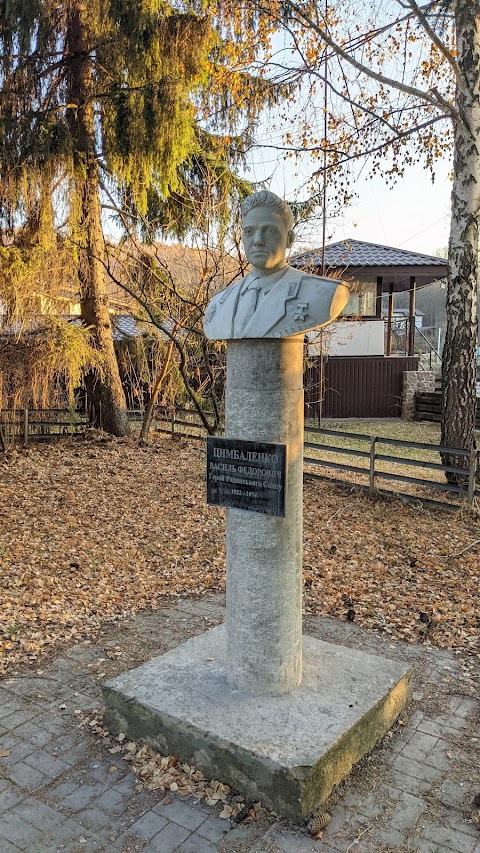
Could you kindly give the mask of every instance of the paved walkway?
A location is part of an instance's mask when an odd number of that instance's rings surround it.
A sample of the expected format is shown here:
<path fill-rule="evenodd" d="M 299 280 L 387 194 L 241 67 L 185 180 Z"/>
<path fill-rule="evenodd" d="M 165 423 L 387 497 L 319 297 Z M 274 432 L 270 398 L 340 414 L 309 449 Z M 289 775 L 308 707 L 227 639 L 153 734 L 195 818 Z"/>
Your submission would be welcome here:
<path fill-rule="evenodd" d="M 270 815 L 255 823 L 232 824 L 218 817 L 218 812 L 191 799 L 176 798 L 164 806 L 158 793 L 134 790 L 137 781 L 128 765 L 109 753 L 103 738 L 79 724 L 82 712 L 99 706 L 101 679 L 138 663 L 144 655 L 162 652 L 223 619 L 223 598 L 219 596 L 201 601 L 188 601 L 144 615 L 105 633 L 97 643 L 76 645 L 39 671 L 0 682 L 0 853 L 37 853 L 113 851 L 156 853 L 348 853 L 480 853 L 480 830 L 473 819 L 472 799 L 480 791 L 479 714 L 472 676 L 453 654 L 429 647 L 391 642 L 348 623 L 318 618 L 306 620 L 305 631 L 326 640 L 409 661 L 414 669 L 414 698 L 402 722 L 372 755 L 363 761 L 327 806 L 332 818 L 321 840 L 314 840 L 306 832 Z"/>

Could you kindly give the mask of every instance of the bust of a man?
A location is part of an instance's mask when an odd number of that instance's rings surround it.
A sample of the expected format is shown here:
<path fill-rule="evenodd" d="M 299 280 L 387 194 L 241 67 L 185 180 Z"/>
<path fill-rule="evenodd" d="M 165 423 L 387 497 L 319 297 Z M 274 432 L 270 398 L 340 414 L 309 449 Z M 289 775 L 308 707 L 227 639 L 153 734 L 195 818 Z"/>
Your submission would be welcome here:
<path fill-rule="evenodd" d="M 251 269 L 248 275 L 214 295 L 207 308 L 204 324 L 205 335 L 211 340 L 223 340 L 245 338 L 281 338 L 306 332 L 329 323 L 339 315 L 349 299 L 349 291 L 346 285 L 336 280 L 307 274 L 288 265 L 286 259 L 286 251 L 294 241 L 292 212 L 286 202 L 271 192 L 263 190 L 247 197 L 242 204 L 243 244 Z"/>

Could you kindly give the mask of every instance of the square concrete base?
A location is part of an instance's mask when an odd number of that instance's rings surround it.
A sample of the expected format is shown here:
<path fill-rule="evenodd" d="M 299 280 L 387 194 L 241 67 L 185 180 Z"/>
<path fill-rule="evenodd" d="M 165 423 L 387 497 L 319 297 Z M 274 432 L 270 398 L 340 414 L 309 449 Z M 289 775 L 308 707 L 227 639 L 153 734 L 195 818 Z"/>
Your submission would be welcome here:
<path fill-rule="evenodd" d="M 106 683 L 103 688 L 106 728 L 116 735 L 123 730 L 131 740 L 150 744 L 164 754 L 171 754 L 198 767 L 210 778 L 220 779 L 253 801 L 261 800 L 264 806 L 296 821 L 304 820 L 327 798 L 334 786 L 347 776 L 353 765 L 373 748 L 391 726 L 410 698 L 411 674 L 409 668 L 403 664 L 304 636 L 302 684 L 292 693 L 285 696 L 263 697 L 248 695 L 230 687 L 225 676 L 225 627 L 220 626 L 192 639 L 169 652 Z"/>

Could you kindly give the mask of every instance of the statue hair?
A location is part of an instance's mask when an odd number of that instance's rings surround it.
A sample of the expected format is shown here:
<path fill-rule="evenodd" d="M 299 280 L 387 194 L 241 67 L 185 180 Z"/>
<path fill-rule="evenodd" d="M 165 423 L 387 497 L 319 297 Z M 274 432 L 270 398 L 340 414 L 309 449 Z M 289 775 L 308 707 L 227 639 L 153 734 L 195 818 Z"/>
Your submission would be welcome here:
<path fill-rule="evenodd" d="M 261 190 L 245 198 L 241 204 L 241 209 L 242 217 L 245 217 L 250 210 L 257 207 L 268 207 L 273 209 L 276 213 L 280 215 L 289 231 L 293 229 L 294 220 L 291 209 L 285 201 L 272 192 L 267 190 Z"/>

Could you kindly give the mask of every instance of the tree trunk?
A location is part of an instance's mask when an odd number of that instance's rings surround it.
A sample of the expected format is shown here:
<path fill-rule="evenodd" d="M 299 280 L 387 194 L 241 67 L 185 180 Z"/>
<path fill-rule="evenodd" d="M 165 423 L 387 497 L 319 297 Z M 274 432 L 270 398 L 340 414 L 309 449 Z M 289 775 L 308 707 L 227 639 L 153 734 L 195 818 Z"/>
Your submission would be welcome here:
<path fill-rule="evenodd" d="M 174 341 L 172 337 L 168 344 L 162 367 L 154 385 L 151 396 L 146 408 L 142 424 L 140 436 L 140 441 L 147 441 L 149 430 L 152 420 L 154 407 L 161 387 L 167 373 L 174 345 Z"/>
<path fill-rule="evenodd" d="M 99 194 L 99 177 L 95 146 L 94 102 L 91 96 L 92 86 L 92 70 L 85 33 L 86 8 L 84 3 L 79 2 L 71 9 L 67 35 L 67 49 L 71 56 L 68 102 L 77 106 L 69 109 L 67 115 L 73 142 L 74 177 L 76 198 L 79 208 L 79 274 L 81 289 L 81 317 L 83 322 L 92 328 L 94 344 L 101 355 L 102 369 L 97 375 L 88 377 L 87 389 L 91 419 L 95 425 L 114 435 L 122 436 L 128 433 L 125 396 L 122 386 L 114 348 L 103 259 L 104 255 L 104 245 Z"/>
<path fill-rule="evenodd" d="M 457 107 L 461 117 L 456 123 L 455 134 L 454 178 L 452 192 L 452 213 L 449 243 L 449 267 L 447 301 L 447 328 L 443 354 L 442 377 L 443 381 L 442 446 L 468 450 L 475 449 L 476 376 L 478 273 L 478 249 L 480 202 L 480 20 L 476 15 L 476 4 L 469 0 L 456 0 L 457 55 L 461 73 L 456 92 Z M 469 461 L 467 457 L 444 454 L 444 463 L 463 468 L 468 467 Z M 449 473 L 446 478 L 451 482 L 459 482 L 459 477 Z"/>

